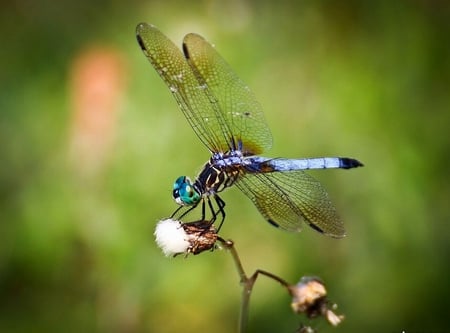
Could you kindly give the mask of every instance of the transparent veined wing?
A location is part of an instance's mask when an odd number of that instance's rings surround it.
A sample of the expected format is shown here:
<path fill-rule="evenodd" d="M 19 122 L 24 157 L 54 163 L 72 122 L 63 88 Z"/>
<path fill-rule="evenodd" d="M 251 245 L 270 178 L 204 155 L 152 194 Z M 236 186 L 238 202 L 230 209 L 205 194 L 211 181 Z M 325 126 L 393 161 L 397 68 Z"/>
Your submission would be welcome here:
<path fill-rule="evenodd" d="M 145 55 L 166 84 L 173 95 L 192 128 L 203 143 L 207 146 L 210 151 L 219 151 L 223 149 L 223 142 L 226 141 L 221 132 L 217 131 L 220 121 L 216 116 L 217 112 L 214 107 L 205 91 L 206 88 L 199 83 L 192 70 L 180 49 L 154 26 L 146 23 L 142 23 L 137 26 L 136 31 L 137 39 Z"/>
<path fill-rule="evenodd" d="M 190 34 L 185 37 L 183 47 L 185 54 L 180 51 L 175 44 L 171 41 L 154 26 L 146 23 L 140 23 L 136 29 L 137 39 L 145 55 L 169 88 L 189 123 L 199 138 L 208 148 L 212 152 L 223 152 L 238 148 L 242 145 L 248 154 L 256 154 L 271 146 L 271 136 L 263 118 L 261 108 L 246 85 L 233 73 L 231 69 L 209 43 L 198 35 Z M 213 80 L 207 73 L 216 73 Z M 202 71 L 207 77 L 202 77 Z M 201 68 L 196 64 L 202 63 Z M 259 133 L 252 133 L 255 129 Z M 198 53 L 196 47 L 201 49 Z M 216 65 L 220 67 L 211 68 Z"/>
<path fill-rule="evenodd" d="M 233 149 L 239 149 L 246 155 L 257 155 L 270 148 L 272 144 L 272 137 L 264 117 L 261 106 L 250 89 L 234 72 L 228 64 L 219 54 L 212 45 L 202 37 L 196 34 L 187 34 L 183 42 L 183 49 L 188 62 L 192 68 L 199 82 L 208 88 L 206 91 L 215 107 L 216 117 L 219 121 L 214 131 L 223 133 L 221 137 L 227 138 L 227 142 L 222 142 L 222 145 L 226 145 Z"/>
<path fill-rule="evenodd" d="M 343 223 L 330 200 L 328 194 L 319 182 L 309 175 L 302 171 L 298 170 L 297 171 L 256 173 L 246 173 L 236 182 L 236 186 L 251 199 L 262 215 L 272 224 L 283 229 L 290 231 L 300 231 L 302 226 L 303 221 L 307 223 L 314 229 L 331 237 L 340 238 L 345 236 L 345 232 Z"/>

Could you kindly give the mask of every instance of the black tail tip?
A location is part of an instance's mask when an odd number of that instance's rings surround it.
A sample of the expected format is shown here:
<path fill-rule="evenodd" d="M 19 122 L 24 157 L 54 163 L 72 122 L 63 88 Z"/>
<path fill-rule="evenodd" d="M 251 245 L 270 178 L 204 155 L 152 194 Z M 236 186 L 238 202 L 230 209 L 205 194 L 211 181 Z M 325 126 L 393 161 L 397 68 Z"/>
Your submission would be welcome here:
<path fill-rule="evenodd" d="M 341 168 L 345 169 L 349 169 L 353 168 L 360 167 L 364 166 L 364 164 L 357 160 L 352 158 L 340 158 Z"/>

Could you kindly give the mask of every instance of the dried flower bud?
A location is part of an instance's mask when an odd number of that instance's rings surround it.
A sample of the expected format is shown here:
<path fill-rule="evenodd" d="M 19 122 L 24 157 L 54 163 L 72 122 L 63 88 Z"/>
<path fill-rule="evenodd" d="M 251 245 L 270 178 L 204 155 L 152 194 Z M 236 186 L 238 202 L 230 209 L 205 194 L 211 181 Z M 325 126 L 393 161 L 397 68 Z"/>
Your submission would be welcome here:
<path fill-rule="evenodd" d="M 317 278 L 313 277 L 303 277 L 298 284 L 289 288 L 293 297 L 292 304 L 293 311 L 297 313 L 306 313 L 310 316 L 309 314 L 315 306 L 317 302 L 326 296 L 326 290 L 324 286 L 321 281 Z M 312 318 L 315 315 L 311 315 Z"/>
<path fill-rule="evenodd" d="M 188 223 L 183 223 L 177 220 L 168 219 L 159 221 L 154 234 L 158 245 L 166 256 L 174 256 L 178 254 L 190 254 L 188 253 L 198 254 L 202 252 L 213 248 L 217 239 L 217 235 L 216 230 L 212 224 L 208 221 L 200 221 Z"/>
<path fill-rule="evenodd" d="M 294 312 L 299 313 L 305 313 L 310 319 L 319 316 L 323 315 L 332 326 L 337 326 L 345 317 L 336 315 L 333 311 L 328 308 L 328 301 L 326 297 L 326 288 L 320 279 L 316 277 L 302 277 L 298 284 L 289 286 L 290 292 L 293 298 L 291 305 Z"/>

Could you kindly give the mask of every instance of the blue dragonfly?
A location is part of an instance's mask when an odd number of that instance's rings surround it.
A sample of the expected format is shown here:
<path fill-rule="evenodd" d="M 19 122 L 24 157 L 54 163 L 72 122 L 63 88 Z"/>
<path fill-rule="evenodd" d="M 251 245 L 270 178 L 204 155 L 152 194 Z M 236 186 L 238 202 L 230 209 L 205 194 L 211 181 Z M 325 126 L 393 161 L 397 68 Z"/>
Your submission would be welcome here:
<path fill-rule="evenodd" d="M 272 137 L 263 115 L 262 108 L 247 85 L 239 78 L 211 44 L 199 35 L 191 33 L 183 38 L 182 53 L 178 47 L 153 25 L 142 23 L 136 27 L 137 40 L 143 52 L 168 87 L 193 130 L 212 155 L 194 181 L 185 176 L 177 178 L 173 187 L 173 197 L 180 207 L 173 213 L 172 217 L 184 211 L 180 218 L 196 207 L 201 203 L 203 221 L 208 208 L 211 213 L 211 223 L 215 223 L 217 216 L 221 216 L 220 228 L 225 218 L 225 203 L 219 196 L 220 192 L 233 185 L 240 189 L 254 204 L 267 221 L 274 226 L 290 231 L 300 231 L 304 221 L 314 229 L 326 235 L 337 238 L 345 236 L 344 226 L 326 192 L 319 182 L 309 175 L 303 170 L 337 168 L 348 169 L 363 166 L 361 162 L 353 158 L 331 157 L 292 159 L 263 157 L 259 155 L 272 146 Z"/>

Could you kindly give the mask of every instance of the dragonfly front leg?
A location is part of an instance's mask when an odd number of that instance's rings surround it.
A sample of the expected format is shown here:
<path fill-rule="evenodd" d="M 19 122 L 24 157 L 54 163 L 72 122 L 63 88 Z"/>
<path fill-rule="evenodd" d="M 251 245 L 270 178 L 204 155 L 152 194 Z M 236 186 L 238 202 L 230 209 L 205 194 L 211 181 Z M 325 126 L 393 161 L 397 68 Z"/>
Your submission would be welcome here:
<path fill-rule="evenodd" d="M 183 206 L 179 206 L 172 214 L 170 217 L 172 220 L 176 214 L 183 208 Z"/>
<path fill-rule="evenodd" d="M 194 209 L 198 206 L 198 203 L 196 203 L 196 204 L 192 206 L 179 216 L 178 219 L 180 220 Z M 179 206 L 170 217 L 171 219 L 182 209 L 186 207 L 187 206 Z M 202 219 L 200 220 L 204 220 L 205 216 L 205 205 L 203 199 L 202 202 Z"/>

